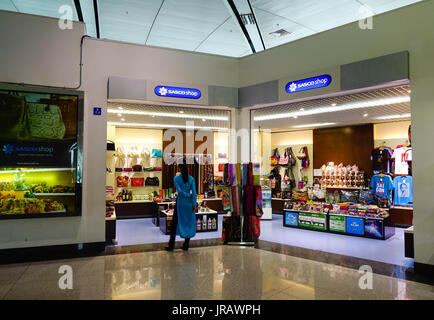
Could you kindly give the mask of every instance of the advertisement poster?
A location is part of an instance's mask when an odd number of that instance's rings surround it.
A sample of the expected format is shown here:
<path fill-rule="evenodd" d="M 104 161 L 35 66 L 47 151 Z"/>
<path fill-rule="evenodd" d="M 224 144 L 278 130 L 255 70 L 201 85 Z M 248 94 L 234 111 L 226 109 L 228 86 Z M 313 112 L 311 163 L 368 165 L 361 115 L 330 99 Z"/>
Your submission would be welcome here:
<path fill-rule="evenodd" d="M 383 236 L 383 220 L 375 219 L 366 219 L 365 224 L 365 228 L 364 226 L 366 236 L 374 237 L 378 238 L 382 238 Z"/>
<path fill-rule="evenodd" d="M 345 216 L 330 215 L 329 218 L 329 230 L 331 231 L 338 232 L 342 232 L 344 233 L 346 229 L 346 223 Z"/>
<path fill-rule="evenodd" d="M 304 213 L 299 213 L 299 218 L 298 220 L 299 226 L 303 227 L 316 229 L 321 230 L 326 230 L 326 215 L 323 214 L 307 213 L 302 212 Z"/>
<path fill-rule="evenodd" d="M 48 140 L 76 140 L 77 132 L 78 97 L 74 96 L 43 93 L 7 91 L 0 91 L 0 126 L 2 129 L 0 132 L 0 140 L 35 140 L 39 141 Z"/>
<path fill-rule="evenodd" d="M 298 213 L 293 211 L 285 211 L 285 225 L 290 226 L 297 226 L 298 222 L 297 224 Z"/>
<path fill-rule="evenodd" d="M 350 217 L 346 217 L 346 232 L 350 234 L 363 235 L 364 235 L 364 218 Z"/>

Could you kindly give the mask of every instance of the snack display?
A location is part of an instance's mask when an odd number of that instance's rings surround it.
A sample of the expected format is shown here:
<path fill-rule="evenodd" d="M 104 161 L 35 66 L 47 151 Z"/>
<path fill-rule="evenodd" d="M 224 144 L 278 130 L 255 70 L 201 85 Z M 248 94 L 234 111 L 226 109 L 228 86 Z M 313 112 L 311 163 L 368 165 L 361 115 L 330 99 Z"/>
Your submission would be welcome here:
<path fill-rule="evenodd" d="M 0 191 L 9 191 L 13 190 L 12 185 L 10 182 L 6 181 L 0 181 Z"/>
<path fill-rule="evenodd" d="M 67 186 L 57 185 L 50 187 L 44 182 L 40 183 L 30 185 L 30 191 L 33 193 L 73 193 L 75 192 L 75 188 L 71 186 Z"/>
<path fill-rule="evenodd" d="M 17 199 L 10 198 L 6 199 L 0 199 L 0 215 L 17 214 L 32 214 L 47 213 L 54 212 L 65 211 L 65 206 L 61 202 L 45 199 L 43 200 L 34 198 L 28 199 L 30 198 Z"/>

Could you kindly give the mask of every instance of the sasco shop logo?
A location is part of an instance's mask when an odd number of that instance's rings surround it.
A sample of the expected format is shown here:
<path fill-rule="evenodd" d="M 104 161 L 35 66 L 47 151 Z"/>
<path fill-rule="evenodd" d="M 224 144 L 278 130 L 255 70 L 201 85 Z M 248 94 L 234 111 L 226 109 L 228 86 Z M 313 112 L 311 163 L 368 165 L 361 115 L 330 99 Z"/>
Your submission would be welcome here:
<path fill-rule="evenodd" d="M 330 75 L 326 74 L 325 75 L 299 80 L 287 83 L 286 87 L 285 88 L 286 92 L 290 93 L 294 93 L 309 90 L 325 87 L 329 86 L 332 81 L 332 79 Z"/>
<path fill-rule="evenodd" d="M 34 153 L 52 153 L 54 152 L 54 148 L 50 147 L 45 147 L 41 146 L 37 147 L 15 146 L 9 144 L 3 145 L 2 152 L 6 155 L 11 155 L 15 150 L 15 152 Z"/>
<path fill-rule="evenodd" d="M 4 154 L 8 155 L 12 154 L 14 149 L 13 145 L 7 144 L 5 146 L 4 144 L 2 150 Z"/>
<path fill-rule="evenodd" d="M 201 96 L 201 91 L 197 89 L 191 88 L 174 87 L 166 86 L 159 86 L 155 87 L 154 92 L 157 96 L 165 97 L 180 98 L 195 99 L 199 99 Z"/>

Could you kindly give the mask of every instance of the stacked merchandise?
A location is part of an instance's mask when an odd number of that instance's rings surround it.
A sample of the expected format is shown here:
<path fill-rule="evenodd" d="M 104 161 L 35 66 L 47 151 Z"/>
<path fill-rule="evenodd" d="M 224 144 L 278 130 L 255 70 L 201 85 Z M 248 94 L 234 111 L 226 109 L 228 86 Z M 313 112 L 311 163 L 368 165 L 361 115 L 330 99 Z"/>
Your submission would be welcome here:
<path fill-rule="evenodd" d="M 254 177 L 252 163 L 242 164 L 225 164 L 223 173 L 224 177 L 223 195 L 223 208 L 225 212 L 229 212 L 231 215 L 223 218 L 223 229 L 222 236 L 224 244 L 232 242 L 239 243 L 252 243 L 258 240 L 260 233 L 260 219 L 263 215 L 262 204 L 262 189 L 260 185 L 253 182 L 259 181 L 258 177 Z"/>
<path fill-rule="evenodd" d="M 114 197 L 114 191 L 112 186 L 106 186 L 106 218 L 110 218 L 111 217 L 115 214 Z"/>
<path fill-rule="evenodd" d="M 344 166 L 341 162 L 339 165 L 335 165 L 333 162 L 329 162 L 326 166 L 325 163 L 321 168 L 322 175 L 320 181 L 321 187 L 346 187 L 359 188 L 363 187 L 364 181 L 364 172 L 359 170 L 358 165 L 350 165 Z"/>

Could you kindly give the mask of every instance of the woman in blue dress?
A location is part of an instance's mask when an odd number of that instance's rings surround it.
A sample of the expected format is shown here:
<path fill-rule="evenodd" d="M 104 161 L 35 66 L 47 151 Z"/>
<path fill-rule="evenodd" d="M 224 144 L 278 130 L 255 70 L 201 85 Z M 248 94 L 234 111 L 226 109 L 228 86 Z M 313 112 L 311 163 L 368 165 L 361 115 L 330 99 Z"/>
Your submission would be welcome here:
<path fill-rule="evenodd" d="M 177 193 L 177 198 L 172 221 L 170 238 L 168 247 L 166 247 L 166 251 L 173 251 L 175 244 L 175 237 L 178 235 L 185 239 L 182 249 L 186 251 L 189 247 L 190 238 L 194 237 L 196 233 L 196 215 L 195 213 L 197 205 L 197 198 L 194 178 L 188 174 L 187 165 L 183 163 L 179 165 L 179 167 L 181 173 L 174 178 L 174 182 Z"/>

